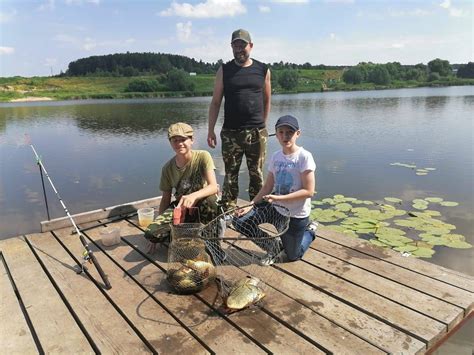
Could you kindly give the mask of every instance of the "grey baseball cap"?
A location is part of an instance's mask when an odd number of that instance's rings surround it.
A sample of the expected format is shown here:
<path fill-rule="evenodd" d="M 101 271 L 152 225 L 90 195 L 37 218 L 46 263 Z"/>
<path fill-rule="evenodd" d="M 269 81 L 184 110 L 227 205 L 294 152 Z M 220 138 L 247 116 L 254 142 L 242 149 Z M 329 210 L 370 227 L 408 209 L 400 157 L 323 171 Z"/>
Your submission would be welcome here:
<path fill-rule="evenodd" d="M 237 29 L 239 30 L 235 30 L 232 34 L 231 43 L 235 41 L 236 40 L 241 40 L 247 43 L 251 43 L 251 38 L 250 34 L 247 30 L 241 29 Z"/>

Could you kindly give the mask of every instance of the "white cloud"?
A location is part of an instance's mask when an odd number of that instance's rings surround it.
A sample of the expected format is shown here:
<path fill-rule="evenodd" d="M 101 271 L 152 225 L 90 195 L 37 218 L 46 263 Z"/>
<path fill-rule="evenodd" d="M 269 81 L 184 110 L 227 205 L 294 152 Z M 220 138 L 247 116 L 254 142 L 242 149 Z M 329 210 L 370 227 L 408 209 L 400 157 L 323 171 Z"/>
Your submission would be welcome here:
<path fill-rule="evenodd" d="M 45 3 L 41 4 L 38 8 L 38 10 L 43 11 L 50 10 L 54 10 L 55 8 L 55 0 L 47 0 Z"/>
<path fill-rule="evenodd" d="M 15 52 L 15 48 L 11 47 L 0 46 L 0 55 L 9 55 L 14 53 Z"/>
<path fill-rule="evenodd" d="M 100 0 L 65 0 L 65 3 L 68 5 L 82 5 L 85 3 L 89 3 L 93 4 L 98 5 L 100 4 Z"/>
<path fill-rule="evenodd" d="M 3 23 L 7 23 L 12 21 L 15 17 L 17 13 L 17 11 L 15 10 L 13 10 L 9 12 L 0 12 L 0 24 Z"/>
<path fill-rule="evenodd" d="M 81 36 L 80 38 L 65 34 L 58 34 L 53 37 L 53 40 L 84 51 L 90 51 L 101 48 L 106 49 L 111 51 L 116 50 L 129 50 L 128 45 L 135 43 L 137 41 L 133 38 L 130 38 L 122 40 L 111 40 L 97 41 L 96 39 L 88 37 L 82 38 Z"/>
<path fill-rule="evenodd" d="M 177 23 L 176 26 L 177 37 L 180 42 L 186 42 L 190 40 L 192 32 L 192 25 L 191 21 L 189 21 L 185 23 Z"/>
<path fill-rule="evenodd" d="M 462 8 L 453 7 L 450 0 L 444 0 L 439 6 L 447 10 L 450 16 L 455 17 L 466 17 L 470 16 L 470 11 L 461 9 Z"/>
<path fill-rule="evenodd" d="M 338 39 L 337 38 L 336 34 L 332 33 L 330 33 L 329 38 L 332 40 Z"/>
<path fill-rule="evenodd" d="M 267 6 L 263 5 L 259 5 L 259 11 L 262 13 L 267 13 L 271 12 L 271 8 Z"/>
<path fill-rule="evenodd" d="M 355 0 L 324 0 L 325 3 L 336 3 L 347 4 L 351 4 L 355 3 Z"/>
<path fill-rule="evenodd" d="M 160 12 L 159 16 L 177 16 L 189 18 L 209 18 L 232 17 L 238 15 L 247 13 L 246 7 L 241 2 L 241 0 L 228 0 L 224 1 L 220 0 L 206 0 L 205 2 L 194 5 L 187 3 L 181 3 L 173 2 L 169 8 Z"/>
<path fill-rule="evenodd" d="M 427 16 L 432 14 L 432 12 L 417 8 L 409 11 L 399 11 L 389 10 L 389 15 L 393 17 L 418 17 Z"/>
<path fill-rule="evenodd" d="M 295 4 L 304 4 L 309 3 L 309 0 L 271 0 L 272 2 L 277 3 Z"/>
<path fill-rule="evenodd" d="M 446 0 L 442 2 L 439 6 L 446 9 L 449 9 L 451 5 L 451 1 L 450 0 Z"/>
<path fill-rule="evenodd" d="M 398 47 L 398 49 L 406 47 L 405 46 L 405 44 L 403 43 L 393 43 L 391 46 L 391 47 L 397 49 Z"/>

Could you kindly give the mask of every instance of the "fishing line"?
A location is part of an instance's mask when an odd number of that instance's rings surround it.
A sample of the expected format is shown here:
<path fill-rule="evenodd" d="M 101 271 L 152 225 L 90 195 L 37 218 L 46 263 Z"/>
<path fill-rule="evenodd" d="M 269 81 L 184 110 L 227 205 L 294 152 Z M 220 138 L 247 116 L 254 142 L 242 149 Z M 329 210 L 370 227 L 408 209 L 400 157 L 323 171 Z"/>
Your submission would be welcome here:
<path fill-rule="evenodd" d="M 107 276 L 102 269 L 99 264 L 89 245 L 70 214 L 60 195 L 52 181 L 34 146 L 30 142 L 30 146 L 36 158 L 37 163 L 41 170 L 47 178 L 55 194 L 62 206 L 67 216 L 74 227 L 79 238 L 85 249 L 82 255 L 83 259 L 81 266 L 81 268 L 78 273 L 80 274 L 84 272 L 84 264 L 87 262 L 92 263 L 96 268 L 104 283 L 105 289 L 111 289 L 111 285 L 109 281 Z M 48 217 L 49 219 L 49 212 Z"/>

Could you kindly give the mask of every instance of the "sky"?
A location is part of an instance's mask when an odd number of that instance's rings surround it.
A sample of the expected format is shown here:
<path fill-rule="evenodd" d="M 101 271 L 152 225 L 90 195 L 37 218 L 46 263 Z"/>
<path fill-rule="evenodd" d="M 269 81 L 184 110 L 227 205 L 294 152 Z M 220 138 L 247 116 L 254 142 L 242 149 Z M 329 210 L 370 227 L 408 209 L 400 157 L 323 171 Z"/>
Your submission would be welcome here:
<path fill-rule="evenodd" d="M 233 30 L 243 28 L 250 31 L 254 45 L 251 57 L 267 63 L 282 62 L 334 65 L 355 65 L 360 62 L 386 63 L 395 61 L 405 64 L 427 63 L 437 57 L 453 63 L 466 63 L 474 60 L 474 0 L 466 0 L 233 0 L 0 0 L 0 76 L 48 76 L 65 72 L 72 61 L 91 56 L 130 52 L 157 52 L 183 55 L 207 62 L 227 61 L 232 58 L 230 39 Z"/>

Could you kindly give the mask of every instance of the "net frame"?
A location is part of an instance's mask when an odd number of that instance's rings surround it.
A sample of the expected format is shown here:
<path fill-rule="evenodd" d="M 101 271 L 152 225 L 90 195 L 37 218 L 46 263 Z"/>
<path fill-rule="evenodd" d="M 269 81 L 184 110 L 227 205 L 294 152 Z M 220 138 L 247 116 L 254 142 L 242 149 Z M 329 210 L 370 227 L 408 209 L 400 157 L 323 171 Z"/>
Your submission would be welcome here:
<path fill-rule="evenodd" d="M 216 280 L 218 284 L 219 292 L 225 304 L 227 298 L 235 285 L 243 282 L 246 277 L 250 277 L 259 288 L 264 291 L 269 288 L 267 283 L 274 278 L 275 269 L 266 265 L 261 265 L 263 261 L 272 254 L 275 263 L 283 261 L 282 246 L 280 238 L 288 229 L 290 218 L 289 210 L 285 207 L 274 203 L 263 202 L 256 204 L 251 204 L 234 208 L 224 212 L 203 227 L 200 236 L 206 243 L 206 248 L 216 268 Z M 227 228 L 232 229 L 231 233 L 224 234 Z M 242 216 L 241 211 L 246 211 Z"/>

